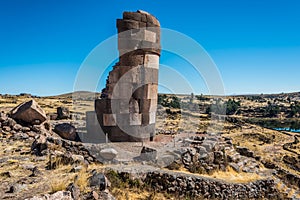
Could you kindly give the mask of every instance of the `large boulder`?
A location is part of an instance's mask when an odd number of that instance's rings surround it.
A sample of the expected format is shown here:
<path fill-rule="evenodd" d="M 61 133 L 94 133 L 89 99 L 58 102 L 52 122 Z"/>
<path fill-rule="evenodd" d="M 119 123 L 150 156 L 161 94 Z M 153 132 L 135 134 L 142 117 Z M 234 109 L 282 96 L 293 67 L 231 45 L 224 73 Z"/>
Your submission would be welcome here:
<path fill-rule="evenodd" d="M 147 147 L 144 146 L 141 151 L 140 158 L 141 160 L 148 161 L 155 161 L 157 158 L 157 150 Z"/>
<path fill-rule="evenodd" d="M 102 149 L 99 154 L 100 154 L 101 157 L 106 160 L 113 160 L 115 157 L 116 159 L 116 157 L 118 153 L 114 148 L 104 148 L 106 149 Z"/>
<path fill-rule="evenodd" d="M 30 101 L 23 103 L 12 109 L 10 113 L 12 118 L 16 120 L 20 120 L 27 123 L 34 124 L 40 124 L 48 119 L 47 118 L 45 111 L 39 106 L 35 100 L 30 100 Z"/>
<path fill-rule="evenodd" d="M 76 128 L 72 125 L 68 123 L 63 123 L 61 124 L 57 124 L 54 129 L 55 134 L 56 133 L 64 139 L 70 140 L 73 141 L 78 141 L 79 139 L 78 134 L 77 136 Z"/>
<path fill-rule="evenodd" d="M 166 167 L 170 166 L 173 162 L 174 164 L 175 159 L 175 156 L 170 154 L 165 154 L 163 155 L 158 157 L 157 161 L 157 165 L 160 167 Z"/>
<path fill-rule="evenodd" d="M 57 119 L 66 119 L 70 118 L 70 112 L 68 108 L 64 107 L 58 107 L 57 110 Z"/>

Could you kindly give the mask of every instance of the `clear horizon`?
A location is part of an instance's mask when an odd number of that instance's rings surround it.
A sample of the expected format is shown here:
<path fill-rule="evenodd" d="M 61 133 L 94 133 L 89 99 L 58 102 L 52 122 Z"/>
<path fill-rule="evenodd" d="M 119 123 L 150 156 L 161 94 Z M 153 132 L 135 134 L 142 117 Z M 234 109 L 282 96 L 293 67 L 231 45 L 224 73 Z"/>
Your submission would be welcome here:
<path fill-rule="evenodd" d="M 265 0 L 260 2 L 231 0 L 227 1 L 215 0 L 207 2 L 201 1 L 179 2 L 169 1 L 157 2 L 142 0 L 135 0 L 128 2 L 107 1 L 103 2 L 91 0 L 87 3 L 80 0 L 71 3 L 67 1 L 35 0 L 5 0 L 0 2 L 0 23 L 1 27 L 0 36 L 0 94 L 13 94 L 28 93 L 39 96 L 49 96 L 72 92 L 77 73 L 82 62 L 97 45 L 117 32 L 116 27 L 116 19 L 121 18 L 123 11 L 146 10 L 158 18 L 162 27 L 174 30 L 184 34 L 198 42 L 205 49 L 217 66 L 223 80 L 226 95 L 253 94 L 275 94 L 295 92 L 300 91 L 300 80 L 298 76 L 300 72 L 300 15 L 299 10 L 300 2 L 296 0 L 283 1 L 277 0 L 270 2 Z M 180 74 L 193 84 L 195 94 L 208 94 L 204 81 L 188 69 L 190 64 L 181 58 L 163 52 L 161 56 L 161 64 L 167 66 Z M 106 69 L 95 92 L 100 92 L 104 86 L 106 76 L 111 66 L 98 66 Z M 159 78 L 163 80 L 168 80 L 170 85 L 179 84 L 162 69 Z M 192 92 L 182 87 L 173 93 Z M 160 87 L 159 93 L 169 92 L 164 87 Z"/>

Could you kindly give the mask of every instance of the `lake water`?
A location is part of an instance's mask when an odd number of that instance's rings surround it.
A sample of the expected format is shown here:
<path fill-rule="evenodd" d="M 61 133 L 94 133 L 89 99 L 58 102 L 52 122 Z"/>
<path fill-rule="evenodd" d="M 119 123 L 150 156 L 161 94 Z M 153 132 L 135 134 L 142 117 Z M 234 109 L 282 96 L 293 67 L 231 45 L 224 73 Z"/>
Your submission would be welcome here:
<path fill-rule="evenodd" d="M 300 129 L 286 128 L 273 128 L 274 130 L 281 131 L 285 131 L 297 133 L 300 133 Z"/>

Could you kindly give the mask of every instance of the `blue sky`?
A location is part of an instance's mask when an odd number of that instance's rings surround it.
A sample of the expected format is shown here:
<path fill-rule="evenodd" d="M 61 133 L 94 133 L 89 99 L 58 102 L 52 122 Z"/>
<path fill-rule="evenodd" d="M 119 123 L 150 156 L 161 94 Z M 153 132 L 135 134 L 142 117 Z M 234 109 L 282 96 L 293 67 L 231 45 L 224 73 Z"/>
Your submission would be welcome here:
<path fill-rule="evenodd" d="M 300 2 L 296 0 L 256 0 L 215 0 L 205 1 L 199 0 L 189 1 L 165 0 L 161 1 L 145 0 L 132 0 L 128 1 L 114 0 L 106 1 L 86 0 L 42 0 L 0 0 L 0 93 L 17 94 L 23 92 L 31 93 L 37 95 L 49 95 L 65 93 L 72 91 L 75 79 L 81 64 L 88 55 L 98 44 L 116 33 L 115 18 L 122 18 L 122 11 L 135 11 L 139 9 L 145 10 L 155 15 L 160 21 L 162 27 L 178 31 L 192 38 L 203 46 L 218 67 L 224 83 L 226 94 L 265 93 L 275 93 L 300 91 Z M 207 89 L 203 80 L 189 70 L 189 64 L 185 61 L 167 53 L 163 53 L 161 57 L 161 63 L 168 66 L 192 81 L 192 86 L 196 93 L 208 93 Z M 162 70 L 160 80 L 170 79 L 170 85 L 172 82 L 170 76 Z M 105 78 L 99 81 L 98 91 L 103 87 Z M 162 86 L 161 92 L 167 91 Z M 179 90 L 174 92 L 183 93 Z"/>

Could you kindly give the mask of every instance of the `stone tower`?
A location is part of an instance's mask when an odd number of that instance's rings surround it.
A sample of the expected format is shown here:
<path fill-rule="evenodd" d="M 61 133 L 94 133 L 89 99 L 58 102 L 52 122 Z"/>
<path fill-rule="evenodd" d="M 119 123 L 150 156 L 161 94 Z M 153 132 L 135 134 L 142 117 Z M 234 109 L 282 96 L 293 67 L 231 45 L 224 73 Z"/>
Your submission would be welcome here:
<path fill-rule="evenodd" d="M 109 140 L 113 142 L 118 142 L 125 141 L 129 142 L 153 140 L 155 133 L 155 125 L 157 105 L 158 75 L 160 50 L 160 26 L 159 22 L 155 17 L 144 11 L 138 11 L 136 12 L 123 12 L 123 19 L 117 19 L 118 39 L 119 61 L 110 72 L 106 82 L 106 86 L 102 91 L 101 99 L 95 100 L 95 108 L 99 123 L 104 133 L 108 135 Z"/>

